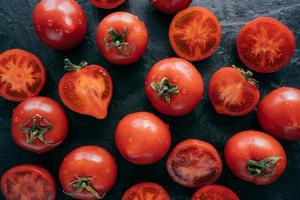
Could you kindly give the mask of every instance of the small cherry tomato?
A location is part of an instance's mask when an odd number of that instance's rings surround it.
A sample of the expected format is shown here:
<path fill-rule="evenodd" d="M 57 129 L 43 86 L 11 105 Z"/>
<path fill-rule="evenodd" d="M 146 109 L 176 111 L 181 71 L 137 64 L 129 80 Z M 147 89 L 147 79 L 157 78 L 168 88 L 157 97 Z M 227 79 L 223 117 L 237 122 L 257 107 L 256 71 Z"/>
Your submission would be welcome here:
<path fill-rule="evenodd" d="M 203 94 L 203 82 L 202 78 L 200 74 L 194 66 L 189 62 L 179 58 L 168 58 L 160 61 L 153 66 L 149 72 L 146 78 L 145 83 L 145 91 L 148 98 L 153 106 L 159 111 L 167 115 L 173 116 L 177 116 L 184 115 L 192 111 L 198 104 L 202 98 Z"/>
<path fill-rule="evenodd" d="M 220 176 L 222 172 L 222 162 L 220 157 L 216 149 L 210 144 L 206 142 L 200 140 L 194 139 L 188 139 L 184 141 L 177 144 L 170 154 L 167 160 L 167 170 L 172 179 L 177 183 L 184 186 L 194 188 L 198 188 L 212 183 L 217 180 Z"/>
<path fill-rule="evenodd" d="M 126 1 L 124 0 L 90 0 L 90 3 L 97 7 L 104 9 L 111 9 L 115 8 L 119 6 Z"/>
<path fill-rule="evenodd" d="M 155 183 L 149 182 L 145 182 L 141 183 L 134 185 L 127 190 L 123 195 L 121 200 L 151 200 L 170 200 L 170 198 L 168 194 L 165 189 L 161 186 Z"/>
<path fill-rule="evenodd" d="M 41 167 L 35 165 L 31 165 L 25 164 L 27 165 L 19 165 L 12 168 L 5 172 L 1 179 L 1 186 L 2 192 L 6 200 L 48 200 L 55 200 L 56 196 L 56 185 L 54 179 L 50 173 L 45 169 Z"/>
<path fill-rule="evenodd" d="M 46 72 L 44 67 L 42 63 L 39 58 L 29 52 L 23 50 L 17 49 L 12 49 L 4 52 L 0 55 L 0 96 L 8 100 L 15 101 L 21 101 L 25 99 L 30 97 L 37 96 L 40 92 L 44 86 L 46 79 Z"/>
<path fill-rule="evenodd" d="M 280 143 L 275 139 L 269 135 L 258 131 L 249 130 L 240 132 L 231 137 L 226 144 L 224 152 L 225 159 L 227 164 L 233 173 L 237 176 L 243 180 L 253 183 L 257 185 L 265 185 L 269 184 L 273 182 L 282 175 L 286 167 L 287 160 L 286 159 L 286 155 L 284 150 Z"/>
<path fill-rule="evenodd" d="M 153 114 L 148 112 L 138 112 L 129 114 L 122 119 L 118 124 L 116 129 L 115 138 L 115 142 L 119 151 L 125 159 L 126 158 L 131 163 L 143 165 L 148 164 L 152 164 L 162 159 L 169 149 L 171 142 L 171 135 L 169 130 L 169 126 L 163 122 L 163 121 Z"/>
<path fill-rule="evenodd" d="M 112 188 L 115 183 L 117 175 L 117 167 L 114 159 L 108 151 L 103 148 L 96 146 L 82 146 L 70 152 L 64 159 L 60 167 L 59 172 L 59 178 L 65 194 L 71 196 L 72 198 L 86 200 L 102 199 L 107 192 Z"/>
<path fill-rule="evenodd" d="M 288 64 L 295 50 L 296 46 L 295 36 L 290 29 L 276 19 L 269 17 L 259 17 L 250 22 L 243 27 L 239 33 L 237 39 L 237 48 L 239 57 L 244 64 L 249 68 L 257 72 L 265 73 L 269 73 L 273 72 L 278 71 L 286 65 Z"/>
<path fill-rule="evenodd" d="M 252 111 L 256 107 L 258 103 L 260 98 L 260 94 L 257 85 L 256 86 L 257 81 L 252 78 L 252 72 L 243 70 L 234 66 L 230 67 L 224 67 L 215 72 L 212 77 L 209 83 L 209 97 L 213 106 L 217 113 L 232 116 L 240 116 L 245 115 Z"/>
<path fill-rule="evenodd" d="M 106 59 L 110 62 L 114 64 L 121 65 L 131 64 L 138 61 L 143 55 L 147 47 L 148 43 L 148 33 L 143 21 L 142 21 L 136 16 L 130 13 L 126 12 L 114 12 L 103 19 L 100 23 L 97 29 L 96 40 L 97 45 L 100 51 Z"/>
<path fill-rule="evenodd" d="M 84 12 L 78 3 L 74 0 L 41 0 L 34 9 L 33 14 L 33 24 L 36 32 L 41 41 L 45 43 L 48 46 L 55 49 L 62 50 L 70 49 L 74 47 L 80 43 L 84 38 L 87 30 L 87 26 L 86 17 Z"/>
<path fill-rule="evenodd" d="M 265 97 L 263 99 L 258 106 L 258 110 L 257 114 L 260 124 L 265 131 L 280 139 L 287 140 L 291 141 L 300 140 L 300 90 L 295 88 L 287 87 L 281 87 L 274 90 L 269 94 Z"/>
<path fill-rule="evenodd" d="M 239 200 L 239 198 L 235 192 L 228 188 L 220 185 L 208 185 L 206 186 L 205 186 L 196 191 L 191 200 Z"/>
<path fill-rule="evenodd" d="M 150 3 L 158 10 L 164 13 L 169 14 L 174 14 L 188 7 L 192 0 L 149 0 Z"/>
<path fill-rule="evenodd" d="M 221 40 L 221 26 L 216 16 L 212 12 L 205 8 L 197 6 L 181 10 L 173 19 L 170 26 L 169 31 L 169 40 L 172 47 L 176 54 L 180 57 L 189 61 L 197 61 L 202 60 L 212 55 L 217 49 Z"/>
<path fill-rule="evenodd" d="M 77 65 L 73 64 L 67 59 L 64 60 L 66 65 L 65 69 L 69 72 L 64 75 L 61 79 L 59 83 L 59 95 L 64 104 L 70 109 L 78 113 L 92 116 L 98 119 L 104 119 L 107 115 L 107 110 L 112 97 L 113 90 L 113 86 L 111 78 L 108 72 L 104 68 L 97 65 L 89 65 L 84 61 Z"/>

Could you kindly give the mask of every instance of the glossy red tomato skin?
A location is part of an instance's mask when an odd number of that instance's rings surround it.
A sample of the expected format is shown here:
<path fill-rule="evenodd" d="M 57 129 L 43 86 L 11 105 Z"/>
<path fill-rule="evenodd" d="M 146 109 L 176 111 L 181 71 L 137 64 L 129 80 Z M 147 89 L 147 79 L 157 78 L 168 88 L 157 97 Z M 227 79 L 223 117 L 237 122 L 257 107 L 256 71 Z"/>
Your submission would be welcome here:
<path fill-rule="evenodd" d="M 296 88 L 288 87 L 281 87 L 274 90 L 262 99 L 258 107 L 257 115 L 259 120 L 260 124 L 265 131 L 271 134 L 275 137 L 285 140 L 291 141 L 300 140 L 300 90 Z"/>
<path fill-rule="evenodd" d="M 148 200 L 150 196 L 151 197 L 154 199 L 165 200 L 170 200 L 170 198 L 168 194 L 165 189 L 161 186 L 155 183 L 149 182 L 144 182 L 132 186 L 124 193 L 121 200 L 131 200 L 136 198 L 140 200 Z"/>
<path fill-rule="evenodd" d="M 162 113 L 167 115 L 174 116 L 181 116 L 190 113 L 199 103 L 203 96 L 203 82 L 201 74 L 197 70 L 191 63 L 183 59 L 177 58 L 166 58 L 156 63 L 151 69 L 146 77 L 144 89 L 147 96 L 153 107 Z M 164 77 L 168 78 L 170 84 L 175 85 L 179 88 L 179 94 L 171 94 L 171 98 L 170 102 L 166 101 L 163 97 L 158 97 L 156 92 L 151 86 L 151 82 L 159 83 Z"/>
<path fill-rule="evenodd" d="M 240 31 L 237 38 L 237 49 L 239 57 L 244 64 L 249 68 L 254 71 L 262 73 L 270 73 L 278 71 L 288 64 L 291 58 L 295 51 L 296 46 L 296 42 L 294 34 L 292 33 L 290 29 L 276 19 L 269 17 L 260 17 L 253 20 L 244 26 Z"/>
<path fill-rule="evenodd" d="M 130 13 L 126 12 L 114 12 L 104 18 L 100 23 L 97 29 L 96 38 L 96 43 L 101 53 L 110 63 L 118 65 L 126 65 L 134 63 L 138 61 L 142 57 L 146 50 L 148 43 L 148 33 L 146 28 L 144 22 L 134 15 Z M 128 33 L 125 38 L 125 42 L 128 42 L 130 46 L 130 50 L 128 50 L 128 55 L 124 55 L 115 47 L 108 47 L 105 42 L 105 38 L 109 43 L 109 37 L 108 30 L 112 28 L 120 34 L 124 34 L 124 27 L 128 27 Z"/>
<path fill-rule="evenodd" d="M 115 8 L 119 6 L 126 1 L 124 0 L 90 0 L 90 3 L 97 7 L 104 9 L 111 9 Z"/>
<path fill-rule="evenodd" d="M 56 196 L 56 186 L 55 181 L 51 174 L 45 169 L 39 166 L 35 165 L 27 164 L 19 165 L 12 168 L 7 171 L 2 175 L 1 180 L 1 185 L 2 193 L 7 200 L 22 199 L 51 200 L 55 200 Z"/>
<path fill-rule="evenodd" d="M 163 122 L 163 121 L 153 114 L 148 112 L 135 112 L 127 115 L 118 123 L 115 134 L 115 142 L 118 149 L 122 156 L 130 162 L 136 164 L 141 165 L 152 164 L 158 161 L 163 158 L 169 149 L 171 142 L 171 135 L 169 130 L 169 126 Z"/>
<path fill-rule="evenodd" d="M 61 164 L 59 171 L 59 179 L 64 191 L 68 193 L 74 192 L 74 188 L 69 184 L 72 182 L 78 177 L 87 177 L 92 179 L 91 185 L 98 193 L 101 196 L 105 195 L 114 185 L 116 181 L 117 175 L 117 165 L 114 159 L 108 151 L 101 147 L 97 146 L 82 146 L 73 150 L 66 156 Z M 97 199 L 93 195 L 85 190 L 79 193 L 71 196 L 76 199 L 91 200 Z"/>
<path fill-rule="evenodd" d="M 177 183 L 183 186 L 193 188 L 198 188 L 207 185 L 211 184 L 219 178 L 222 172 L 223 167 L 221 159 L 216 149 L 210 144 L 206 142 L 196 139 L 188 139 L 183 141 L 176 145 L 168 157 L 166 165 L 168 173 L 173 180 Z"/>
<path fill-rule="evenodd" d="M 0 54 L 0 69 L 2 69 L 0 73 L 0 96 L 8 100 L 13 101 L 19 102 L 29 97 L 37 96 L 41 91 L 45 84 L 46 80 L 46 72 L 45 68 L 40 59 L 31 53 L 24 50 L 18 49 L 10 49 Z M 8 68 L 7 65 L 13 61 L 13 63 Z M 2 68 L 10 69 L 5 72 Z M 28 84 L 29 85 L 28 80 L 32 82 L 28 88 Z M 21 91 L 18 90 L 21 88 Z"/>
<path fill-rule="evenodd" d="M 84 38 L 87 30 L 87 26 L 86 17 L 84 12 L 80 5 L 74 0 L 41 0 L 34 9 L 33 14 L 33 24 L 36 32 L 41 41 L 45 43 L 49 47 L 59 50 L 65 50 L 70 49 L 78 45 Z"/>
<path fill-rule="evenodd" d="M 153 6 L 158 10 L 164 13 L 169 14 L 174 14 L 188 7 L 192 0 L 157 0 L 149 0 L 149 1 L 152 5 Z"/>
<path fill-rule="evenodd" d="M 224 186 L 220 185 L 207 185 L 197 190 L 194 194 L 191 200 L 239 200 L 239 198 L 235 192 L 234 192 L 230 189 Z"/>
<path fill-rule="evenodd" d="M 246 76 L 238 68 L 230 67 L 223 67 L 214 73 L 212 77 L 209 82 L 209 90 L 208 94 L 212 104 L 217 113 L 230 116 L 242 116 L 247 114 L 254 110 L 258 103 L 260 98 L 260 93 L 258 88 L 255 83 L 251 80 L 247 80 Z"/>
<path fill-rule="evenodd" d="M 253 183 L 257 185 L 265 185 L 273 183 L 276 180 L 282 175 L 286 167 L 287 161 L 285 152 L 282 146 L 276 139 L 269 135 L 258 131 L 249 130 L 240 132 L 231 137 L 227 142 L 225 146 L 224 154 L 226 162 L 229 167 L 234 174 L 243 180 Z M 282 158 L 274 165 L 275 169 L 274 173 L 268 176 L 257 176 L 255 177 L 251 175 L 247 167 L 247 163 L 249 159 L 252 160 L 259 161 L 269 157 L 272 157 L 275 156 Z"/>
<path fill-rule="evenodd" d="M 16 144 L 20 147 L 24 149 L 32 152 L 41 153 L 47 152 L 55 148 L 63 142 L 67 135 L 68 129 L 68 120 L 66 115 L 64 111 L 59 104 L 55 101 L 49 98 L 45 97 L 33 97 L 27 99 L 23 101 L 14 109 L 12 118 L 11 122 L 12 132 L 12 136 Z M 37 139 L 35 139 L 33 143 L 30 144 L 26 142 L 25 132 L 24 133 L 18 129 L 28 121 L 36 117 L 38 115 L 39 115 L 45 118 L 52 125 L 52 129 L 48 131 L 44 134 L 45 142 L 50 144 L 46 144 Z M 32 128 L 32 124 L 30 124 L 30 128 Z M 47 124 L 43 124 L 44 127 Z M 38 122 L 41 123 L 41 121 Z"/>

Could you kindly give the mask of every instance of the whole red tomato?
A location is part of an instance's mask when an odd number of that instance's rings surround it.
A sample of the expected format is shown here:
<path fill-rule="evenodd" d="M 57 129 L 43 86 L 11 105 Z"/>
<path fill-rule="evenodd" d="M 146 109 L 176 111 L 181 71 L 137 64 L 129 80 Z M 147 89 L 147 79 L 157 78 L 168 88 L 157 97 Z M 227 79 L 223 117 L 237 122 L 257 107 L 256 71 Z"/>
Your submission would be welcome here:
<path fill-rule="evenodd" d="M 171 142 L 171 135 L 169 130 L 169 126 L 163 122 L 163 121 L 153 114 L 148 112 L 137 112 L 129 114 L 122 119 L 118 124 L 116 129 L 115 138 L 115 142 L 118 149 L 124 158 L 133 163 L 142 165 L 154 163 L 162 159 L 169 149 Z"/>
<path fill-rule="evenodd" d="M 68 128 L 68 120 L 64 111 L 59 104 L 55 101 L 49 98 L 45 97 L 33 97 L 27 99 L 19 104 L 13 112 L 11 123 L 12 131 L 12 136 L 17 145 L 24 149 L 34 152 L 41 153 L 51 150 L 56 147 L 63 142 L 67 134 Z"/>
<path fill-rule="evenodd" d="M 208 185 L 203 187 L 202 187 L 196 191 L 191 200 L 239 200 L 239 198 L 235 192 L 228 188 L 220 185 Z"/>
<path fill-rule="evenodd" d="M 286 159 L 286 155 L 284 150 L 280 143 L 275 139 L 269 135 L 258 131 L 249 130 L 240 132 L 231 137 L 226 144 L 224 154 L 226 162 L 229 167 L 234 174 L 240 178 L 246 181 L 251 182 L 257 185 L 265 185 L 269 184 L 273 182 L 282 175 L 286 167 L 287 160 Z"/>
<path fill-rule="evenodd" d="M 90 0 L 90 3 L 97 7 L 104 9 L 111 9 L 115 8 L 119 6 L 126 1 L 124 0 Z"/>
<path fill-rule="evenodd" d="M 178 12 L 186 8 L 192 1 L 193 0 L 149 0 L 149 1 L 155 8 L 164 13 L 169 14 L 173 14 Z"/>
<path fill-rule="evenodd" d="M 107 192 L 112 188 L 115 183 L 117 175 L 117 167 L 114 159 L 108 151 L 103 148 L 96 146 L 82 146 L 71 151 L 64 159 L 60 167 L 59 172 L 59 177 L 60 181 L 65 193 L 73 198 L 87 200 L 102 199 Z"/>
<path fill-rule="evenodd" d="M 259 122 L 263 129 L 267 132 L 278 138 L 291 141 L 300 140 L 300 90 L 296 88 L 286 87 L 282 87 L 274 90 L 265 97 L 263 99 L 259 105 L 257 114 Z"/>
<path fill-rule="evenodd" d="M 147 47 L 148 43 L 148 33 L 146 28 L 144 22 L 140 20 L 137 16 L 127 12 L 114 12 L 103 19 L 100 23 L 97 29 L 96 40 L 97 45 L 100 51 L 106 59 L 110 62 L 114 64 L 121 65 L 131 64 L 138 61 L 143 55 Z"/>
<path fill-rule="evenodd" d="M 144 88 L 147 96 L 153 106 L 159 111 L 167 115 L 173 116 L 177 116 L 184 115 L 190 112 L 197 106 L 201 99 L 203 95 L 203 82 L 202 78 L 200 74 L 194 66 L 189 62 L 179 58 L 168 58 L 160 61 L 153 66 L 146 77 L 145 84 Z"/>
<path fill-rule="evenodd" d="M 39 38 L 47 45 L 52 48 L 60 50 L 64 50 L 72 48 L 77 45 L 82 41 L 85 36 L 87 29 L 87 25 L 86 18 L 85 14 L 79 4 L 74 0 L 41 0 L 37 5 L 33 12 L 33 24 L 36 32 Z"/>

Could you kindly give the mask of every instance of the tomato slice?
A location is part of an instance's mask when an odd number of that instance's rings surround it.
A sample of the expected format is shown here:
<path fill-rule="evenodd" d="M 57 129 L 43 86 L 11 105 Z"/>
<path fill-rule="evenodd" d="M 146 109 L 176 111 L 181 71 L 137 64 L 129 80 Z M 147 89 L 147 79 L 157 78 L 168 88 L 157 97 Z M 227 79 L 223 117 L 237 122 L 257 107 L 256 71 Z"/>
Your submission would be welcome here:
<path fill-rule="evenodd" d="M 145 183 L 140 183 L 135 185 L 128 189 L 122 197 L 122 200 L 170 200 L 170 198 L 168 194 L 163 187 L 155 183 L 149 182 L 143 182 Z"/>
<path fill-rule="evenodd" d="M 237 46 L 238 54 L 243 63 L 249 68 L 257 72 L 265 73 L 269 73 L 277 71 L 284 67 L 287 63 L 288 64 L 295 50 L 296 46 L 295 36 L 290 29 L 276 19 L 269 17 L 262 17 L 255 19 L 243 27 L 240 32 L 237 38 Z"/>
<path fill-rule="evenodd" d="M 104 9 L 111 9 L 115 8 L 119 6 L 126 1 L 124 0 L 90 0 L 90 3 L 97 7 Z"/>
<path fill-rule="evenodd" d="M 205 186 L 196 191 L 191 200 L 239 200 L 239 198 L 235 192 L 228 188 L 220 185 L 207 185 L 209 186 Z"/>
<path fill-rule="evenodd" d="M 8 100 L 15 101 L 21 101 L 29 97 L 37 96 L 42 89 L 45 83 L 46 78 L 46 74 L 45 69 L 39 58 L 29 52 L 23 50 L 17 49 L 12 49 L 4 52 L 0 55 L 0 96 Z"/>
<path fill-rule="evenodd" d="M 216 16 L 212 12 L 205 8 L 201 7 L 195 6 L 186 9 L 178 13 L 173 19 L 170 26 L 169 31 L 169 39 L 172 47 L 176 54 L 180 57 L 185 59 L 189 61 L 198 61 L 206 58 L 213 54 L 216 50 L 221 40 L 221 27 L 219 22 Z"/>

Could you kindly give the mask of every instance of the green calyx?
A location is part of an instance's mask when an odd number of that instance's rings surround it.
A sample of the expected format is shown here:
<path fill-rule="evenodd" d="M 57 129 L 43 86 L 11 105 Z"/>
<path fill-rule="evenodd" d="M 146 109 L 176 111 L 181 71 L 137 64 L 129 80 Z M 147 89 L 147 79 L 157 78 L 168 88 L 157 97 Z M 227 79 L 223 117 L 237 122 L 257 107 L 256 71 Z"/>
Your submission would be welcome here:
<path fill-rule="evenodd" d="M 73 63 L 67 58 L 65 59 L 64 60 L 65 66 L 65 70 L 68 71 L 77 71 L 81 69 L 81 68 L 86 66 L 89 64 L 85 61 L 83 61 L 78 65 L 77 65 Z"/>
<path fill-rule="evenodd" d="M 279 161 L 282 158 L 280 157 L 269 157 L 262 160 L 258 161 L 251 160 L 248 160 L 248 169 L 251 175 L 255 177 L 257 176 L 261 176 L 266 177 L 272 175 L 275 171 L 275 166 Z"/>
<path fill-rule="evenodd" d="M 165 77 L 164 76 L 160 82 L 161 83 L 152 82 L 151 84 L 151 88 L 157 92 L 157 96 L 159 97 L 163 97 L 166 101 L 170 103 L 171 99 L 171 95 L 173 94 L 177 94 L 179 93 L 179 89 L 178 86 L 170 84 L 168 78 Z"/>
<path fill-rule="evenodd" d="M 252 84 L 256 86 L 258 86 L 258 82 L 257 80 L 253 78 L 253 73 L 249 70 L 245 71 L 244 69 L 237 67 L 234 65 L 232 65 L 232 67 L 240 71 L 244 76 L 247 81 Z"/>
<path fill-rule="evenodd" d="M 114 28 L 110 28 L 108 31 L 108 37 L 104 38 L 105 45 L 109 48 L 117 48 L 122 55 L 127 56 L 131 53 L 130 46 L 130 44 L 129 43 L 125 41 L 125 39 L 129 32 L 127 27 L 124 27 L 124 31 L 121 34 L 117 32 Z"/>

